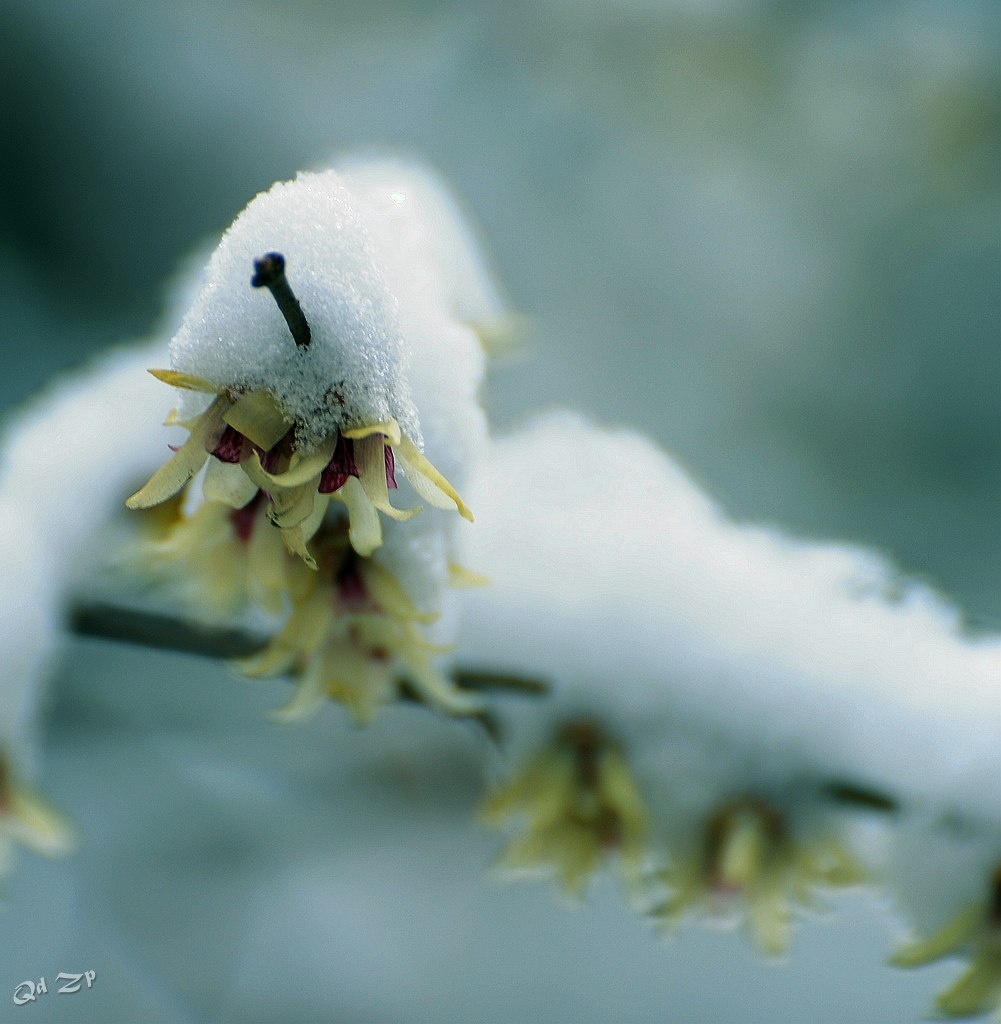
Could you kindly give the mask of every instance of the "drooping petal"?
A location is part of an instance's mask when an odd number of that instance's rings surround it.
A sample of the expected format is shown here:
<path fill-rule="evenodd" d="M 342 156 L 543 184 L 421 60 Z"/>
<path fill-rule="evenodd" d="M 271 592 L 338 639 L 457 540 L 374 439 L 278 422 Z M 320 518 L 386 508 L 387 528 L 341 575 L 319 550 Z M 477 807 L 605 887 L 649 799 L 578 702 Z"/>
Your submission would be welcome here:
<path fill-rule="evenodd" d="M 397 457 L 413 488 L 423 500 L 438 508 L 449 508 L 454 505 L 462 517 L 472 522 L 474 516 L 445 478 L 417 448 L 409 438 L 403 436 L 395 448 Z"/>
<path fill-rule="evenodd" d="M 447 567 L 449 575 L 449 585 L 457 589 L 471 588 L 489 585 L 491 581 L 487 575 L 474 572 L 455 562 L 449 562 Z"/>
<path fill-rule="evenodd" d="M 275 491 L 271 496 L 272 504 L 267 515 L 273 524 L 283 530 L 289 530 L 300 525 L 313 515 L 318 494 L 310 482 L 293 489 Z"/>
<path fill-rule="evenodd" d="M 399 444 L 402 436 L 398 422 L 394 418 L 387 421 L 366 426 L 342 430 L 343 437 L 351 439 L 360 439 L 369 437 L 377 434 L 385 437 L 388 443 L 395 446 Z"/>
<path fill-rule="evenodd" d="M 900 967 L 916 967 L 925 965 L 957 951 L 971 939 L 981 927 L 986 915 L 986 907 L 981 903 L 975 903 L 965 909 L 945 923 L 938 931 L 926 939 L 909 944 L 898 950 L 890 957 L 890 964 Z"/>
<path fill-rule="evenodd" d="M 429 623 L 436 621 L 439 616 L 435 613 L 421 613 L 414 604 L 395 576 L 376 562 L 367 559 L 360 568 L 366 590 L 378 606 L 390 615 L 398 619 Z"/>
<path fill-rule="evenodd" d="M 67 821 L 35 794 L 15 783 L 7 791 L 7 805 L 0 817 L 0 831 L 4 831 L 21 844 L 37 853 L 47 857 L 61 856 L 72 851 L 75 845 L 75 833 Z"/>
<path fill-rule="evenodd" d="M 209 501 L 222 503 L 233 509 L 242 509 L 252 501 L 258 492 L 258 487 L 243 471 L 239 465 L 210 458 L 208 463 L 202 486 L 203 495 Z"/>
<path fill-rule="evenodd" d="M 951 987 L 938 995 L 936 999 L 936 1006 L 942 1014 L 955 1018 L 969 1017 L 983 1013 L 997 1006 L 1001 999 L 1001 939 L 996 939 L 982 949 L 969 968 Z"/>
<path fill-rule="evenodd" d="M 246 553 L 248 591 L 253 601 L 268 612 L 277 613 L 282 610 L 287 583 L 286 562 L 286 550 L 280 531 L 259 515 L 253 530 L 250 534 Z"/>
<path fill-rule="evenodd" d="M 297 556 L 312 570 L 316 571 L 318 567 L 317 562 L 307 548 L 307 543 L 316 533 L 319 529 L 325 516 L 330 500 L 330 494 L 314 493 L 312 511 L 301 523 L 281 530 L 281 535 L 287 550 L 292 554 Z"/>
<path fill-rule="evenodd" d="M 226 413 L 224 418 L 227 423 L 263 450 L 271 449 L 291 429 L 291 423 L 282 412 L 273 398 L 265 392 L 256 391 L 244 394 L 238 397 Z"/>
<path fill-rule="evenodd" d="M 760 950 L 768 956 L 778 957 L 788 953 L 792 937 L 792 915 L 783 879 L 776 872 L 766 874 L 756 885 L 750 886 L 747 895 L 747 916 L 749 928 L 754 941 Z"/>
<path fill-rule="evenodd" d="M 400 660 L 406 670 L 408 679 L 425 702 L 449 715 L 462 717 L 480 713 L 485 709 L 486 703 L 482 696 L 457 687 L 436 671 L 424 653 L 412 648 L 406 648 L 399 653 Z"/>
<path fill-rule="evenodd" d="M 357 478 L 351 476 L 335 495 L 347 508 L 349 519 L 349 539 L 355 551 L 363 557 L 367 557 L 382 544 L 382 529 L 378 513 L 365 493 Z"/>
<path fill-rule="evenodd" d="M 187 390 L 191 390 L 208 393 L 219 394 L 221 389 L 201 377 L 170 369 L 149 369 L 148 372 L 157 379 L 171 386 Z"/>
<path fill-rule="evenodd" d="M 264 468 L 260 455 L 256 450 L 251 450 L 243 464 L 244 470 L 258 487 L 274 495 L 278 491 L 286 491 L 310 484 L 315 491 L 325 466 L 329 463 L 332 454 L 335 441 L 331 439 L 315 451 L 304 455 L 294 452 L 287 471 L 279 473 L 270 473 Z"/>
<path fill-rule="evenodd" d="M 355 458 L 358 468 L 358 477 L 367 496 L 377 510 L 398 521 L 405 521 L 413 517 L 419 510 L 419 506 L 406 510 L 398 510 L 390 504 L 386 477 L 385 444 L 382 435 L 376 434 L 354 441 L 354 450 Z"/>
<path fill-rule="evenodd" d="M 314 659 L 307 667 L 297 683 L 291 700 L 285 705 L 272 711 L 269 717 L 276 721 L 289 723 L 303 720 L 315 714 L 327 697 L 322 660 Z"/>
<path fill-rule="evenodd" d="M 242 673 L 253 676 L 266 677 L 284 674 L 298 664 L 308 662 L 324 642 L 333 624 L 333 610 L 321 592 L 298 607 L 278 635 L 259 653 L 233 663 Z"/>
<path fill-rule="evenodd" d="M 379 707 L 390 702 L 396 694 L 397 684 L 395 668 L 391 659 L 381 661 L 374 659 L 354 645 L 345 644 L 332 647 L 326 652 L 323 660 L 327 696 L 345 706 L 356 724 L 363 725 L 370 723 Z"/>
<path fill-rule="evenodd" d="M 188 439 L 163 466 L 158 469 L 144 486 L 125 502 L 129 509 L 144 509 L 152 507 L 177 494 L 201 468 L 208 457 L 208 443 L 222 426 L 224 413 L 230 401 L 226 396 L 218 396 L 207 410 L 194 421 Z"/>

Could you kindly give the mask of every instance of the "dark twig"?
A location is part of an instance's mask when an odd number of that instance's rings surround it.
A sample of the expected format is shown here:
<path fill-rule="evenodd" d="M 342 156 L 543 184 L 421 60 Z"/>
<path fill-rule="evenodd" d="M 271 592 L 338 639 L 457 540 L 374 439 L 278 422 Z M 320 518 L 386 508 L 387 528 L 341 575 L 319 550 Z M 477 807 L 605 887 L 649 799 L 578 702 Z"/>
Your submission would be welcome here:
<path fill-rule="evenodd" d="M 109 604 L 81 604 L 71 609 L 68 623 L 70 631 L 80 636 L 110 640 L 155 649 L 174 651 L 223 660 L 246 657 L 259 651 L 267 639 L 236 628 L 213 628 L 178 617 Z M 545 682 L 501 673 L 459 668 L 451 675 L 456 685 L 467 690 L 527 696 L 544 696 L 549 688 Z M 500 737 L 500 723 L 488 710 L 469 717 L 477 721 L 495 741 Z M 416 699 L 407 682 L 401 681 L 401 693 L 405 699 Z"/>
<path fill-rule="evenodd" d="M 886 814 L 892 814 L 899 810 L 899 804 L 893 797 L 857 783 L 839 780 L 827 783 L 823 788 L 824 795 L 835 802 L 862 810 L 866 810 Z"/>
<path fill-rule="evenodd" d="M 311 330 L 299 303 L 285 275 L 285 259 L 281 253 L 271 252 L 254 261 L 254 275 L 251 280 L 252 286 L 256 288 L 264 287 L 268 288 L 286 321 L 297 346 L 303 349 L 309 347 L 311 340 Z"/>

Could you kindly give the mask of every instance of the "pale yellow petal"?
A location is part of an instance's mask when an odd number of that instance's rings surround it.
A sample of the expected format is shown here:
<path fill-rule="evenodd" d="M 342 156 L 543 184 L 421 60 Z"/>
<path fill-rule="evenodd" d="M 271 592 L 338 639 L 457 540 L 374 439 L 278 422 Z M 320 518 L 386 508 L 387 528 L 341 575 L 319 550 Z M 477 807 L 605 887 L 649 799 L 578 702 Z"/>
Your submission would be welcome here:
<path fill-rule="evenodd" d="M 219 394 L 222 389 L 212 384 L 204 378 L 170 369 L 149 369 L 148 372 L 157 379 L 171 386 L 187 390 L 191 390 L 208 393 Z"/>
<path fill-rule="evenodd" d="M 468 691 L 461 690 L 438 673 L 427 659 L 411 651 L 406 651 L 401 657 L 401 661 L 407 671 L 408 678 L 423 701 L 435 707 L 445 714 L 461 717 L 476 714 L 484 710 L 486 703 L 482 696 Z"/>
<path fill-rule="evenodd" d="M 297 684 L 292 698 L 286 705 L 271 712 L 269 717 L 276 721 L 287 722 L 301 721 L 315 714 L 326 699 L 326 690 L 321 659 L 316 658 L 309 665 Z"/>
<path fill-rule="evenodd" d="M 615 811 L 626 831 L 636 834 L 645 834 L 647 826 L 647 810 L 625 758 L 618 750 L 610 749 L 604 753 L 598 779 L 598 787 L 599 799 L 603 805 Z"/>
<path fill-rule="evenodd" d="M 299 662 L 311 659 L 326 640 L 335 621 L 334 609 L 324 593 L 318 591 L 312 598 L 296 608 L 286 624 L 262 651 L 255 655 L 234 662 L 234 667 L 245 674 L 255 676 L 272 676 L 286 673 Z"/>
<path fill-rule="evenodd" d="M 203 496 L 210 502 L 218 502 L 234 509 L 241 509 L 253 499 L 258 491 L 257 485 L 253 483 L 238 464 L 227 463 L 213 457 L 209 459 L 202 487 Z"/>
<path fill-rule="evenodd" d="M 292 424 L 285 416 L 273 398 L 265 392 L 256 391 L 240 395 L 225 415 L 225 422 L 262 449 L 269 450 L 288 432 Z"/>
<path fill-rule="evenodd" d="M 327 692 L 329 697 L 345 706 L 356 725 L 367 725 L 372 721 L 378 708 L 388 703 L 397 695 L 397 685 L 395 669 L 391 663 L 378 662 L 355 647 L 345 646 L 330 650 L 326 656 Z"/>
<path fill-rule="evenodd" d="M 229 403 L 227 398 L 219 396 L 193 424 L 189 438 L 166 463 L 157 470 L 146 484 L 125 502 L 130 509 L 146 509 L 158 504 L 177 494 L 201 468 L 208 457 L 207 444 L 222 424 L 222 415 Z"/>
<path fill-rule="evenodd" d="M 489 585 L 491 581 L 486 575 L 474 572 L 455 562 L 448 563 L 449 585 L 457 589 L 472 588 Z"/>
<path fill-rule="evenodd" d="M 242 674 L 257 678 L 270 678 L 287 674 L 293 669 L 298 657 L 297 651 L 289 647 L 272 643 L 256 654 L 238 660 L 233 662 L 233 667 Z"/>
<path fill-rule="evenodd" d="M 421 498 L 437 508 L 448 508 L 454 505 L 461 516 L 471 522 L 474 520 L 472 514 L 451 485 L 406 436 L 393 448 L 411 485 Z"/>
<path fill-rule="evenodd" d="M 959 1018 L 981 1014 L 998 1007 L 1001 1002 L 1001 941 L 995 939 L 978 955 L 965 973 L 948 989 L 937 996 L 936 1005 L 939 1011 L 948 1017 Z"/>
<path fill-rule="evenodd" d="M 304 564 L 314 571 L 318 569 L 317 563 L 307 546 L 308 542 L 320 528 L 329 505 L 330 495 L 312 492 L 312 511 L 302 522 L 290 527 L 281 528 L 281 534 L 286 550 L 301 559 Z"/>
<path fill-rule="evenodd" d="M 75 845 L 75 832 L 66 820 L 39 797 L 27 789 L 15 784 L 8 791 L 8 806 L 0 818 L 0 830 L 7 832 L 18 842 L 37 853 L 47 857 L 57 857 L 71 852 Z"/>
<path fill-rule="evenodd" d="M 354 445 L 354 456 L 358 471 L 358 477 L 366 494 L 376 509 L 397 521 L 407 521 L 420 511 L 420 506 L 405 510 L 398 509 L 390 504 L 385 464 L 385 445 L 381 435 L 373 435 L 356 441 Z"/>
<path fill-rule="evenodd" d="M 280 531 L 285 549 L 292 555 L 298 557 L 311 571 L 318 571 L 318 564 L 308 548 L 301 526 L 286 530 Z"/>
<path fill-rule="evenodd" d="M 909 944 L 896 951 L 889 960 L 892 965 L 900 967 L 917 967 L 939 959 L 956 951 L 966 944 L 981 926 L 985 918 L 986 910 L 983 904 L 977 903 L 966 908 L 948 921 L 935 933 L 927 939 Z"/>
<path fill-rule="evenodd" d="M 272 494 L 268 516 L 273 524 L 283 530 L 290 530 L 301 525 L 314 515 L 317 493 L 313 486 L 308 483 L 294 489 L 277 491 Z"/>
<path fill-rule="evenodd" d="M 258 487 L 273 494 L 281 490 L 289 490 L 301 487 L 308 483 L 316 490 L 320 476 L 332 457 L 334 442 L 328 441 L 315 451 L 304 455 L 294 452 L 288 469 L 281 473 L 273 474 L 266 471 L 256 450 L 251 450 L 243 464 L 245 471 Z"/>
<path fill-rule="evenodd" d="M 366 426 L 342 430 L 341 434 L 346 438 L 353 439 L 362 439 L 377 434 L 383 435 L 392 446 L 400 442 L 401 434 L 398 422 L 394 418 L 387 421 Z"/>
<path fill-rule="evenodd" d="M 401 619 L 429 623 L 434 622 L 439 616 L 434 613 L 421 613 L 417 608 L 395 576 L 377 562 L 367 560 L 362 563 L 360 570 L 366 589 L 377 605 L 391 616 Z"/>
<path fill-rule="evenodd" d="M 378 513 L 365 493 L 357 478 L 351 476 L 336 493 L 336 498 L 346 506 L 349 518 L 349 539 L 355 551 L 363 557 L 367 557 L 382 544 L 382 531 Z"/>
<path fill-rule="evenodd" d="M 781 877 L 768 877 L 762 880 L 761 884 L 751 887 L 747 894 L 747 916 L 749 928 L 758 948 L 767 955 L 776 957 L 784 955 L 789 951 L 792 935 L 792 917 L 789 902 L 784 890 Z"/>
<path fill-rule="evenodd" d="M 263 515 L 259 515 L 249 540 L 247 551 L 247 568 L 248 586 L 252 600 L 268 612 L 277 613 L 281 611 L 287 586 L 286 561 L 286 551 L 280 531 L 267 521 Z"/>

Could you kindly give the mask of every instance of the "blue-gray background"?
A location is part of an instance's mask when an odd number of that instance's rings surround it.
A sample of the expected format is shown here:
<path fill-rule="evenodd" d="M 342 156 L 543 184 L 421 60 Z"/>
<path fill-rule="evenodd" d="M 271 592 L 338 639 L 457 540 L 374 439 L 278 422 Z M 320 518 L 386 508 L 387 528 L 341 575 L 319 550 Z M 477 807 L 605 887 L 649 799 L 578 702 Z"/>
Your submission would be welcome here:
<path fill-rule="evenodd" d="M 498 368 L 485 397 L 498 424 L 539 406 L 569 403 L 646 430 L 677 455 L 734 515 L 875 545 L 955 597 L 975 629 L 1001 624 L 999 262 L 1001 239 L 1001 6 L 990 2 L 841 4 L 693 0 L 353 2 L 7 0 L 0 10 L 5 96 L 0 109 L 0 336 L 5 357 L 0 396 L 11 404 L 106 345 L 148 333 L 158 318 L 165 282 L 191 247 L 224 228 L 254 192 L 340 151 L 387 144 L 429 160 L 453 183 L 479 228 L 515 307 L 533 320 L 530 359 Z M 913 1020 L 947 972 L 902 979 L 878 968 L 886 931 L 863 900 L 850 920 L 802 933 L 792 967 L 766 973 L 729 937 L 693 932 L 665 951 L 601 891 L 594 906 L 570 915 L 545 892 L 489 889 L 479 876 L 495 844 L 464 826 L 477 792 L 475 742 L 443 732 L 440 757 L 429 762 L 411 731 L 436 728 L 401 711 L 362 736 L 345 730 L 334 708 L 292 741 L 258 719 L 276 694 L 238 689 L 215 667 L 79 643 L 56 684 L 45 784 L 84 826 L 84 852 L 66 865 L 23 864 L 10 887 L 0 987 L 46 971 L 99 969 L 98 989 L 19 1010 L 37 1019 L 261 1020 Z M 596 453 L 595 480 L 614 487 L 614 452 Z"/>

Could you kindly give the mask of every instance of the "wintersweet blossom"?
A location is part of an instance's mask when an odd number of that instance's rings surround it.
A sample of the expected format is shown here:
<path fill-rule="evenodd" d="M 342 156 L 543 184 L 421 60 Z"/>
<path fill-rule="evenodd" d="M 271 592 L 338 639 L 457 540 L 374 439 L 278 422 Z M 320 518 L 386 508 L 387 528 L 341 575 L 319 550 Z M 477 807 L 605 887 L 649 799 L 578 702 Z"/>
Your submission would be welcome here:
<path fill-rule="evenodd" d="M 425 386 L 429 324 L 450 332 L 447 312 L 428 313 L 398 272 L 390 273 L 392 261 L 375 241 L 378 214 L 351 192 L 347 180 L 330 171 L 300 176 L 257 196 L 228 229 L 208 264 L 205 283 L 171 343 L 172 369 L 151 371 L 186 394 L 210 395 L 209 401 L 184 398 L 172 421 L 190 429 L 187 441 L 128 503 L 131 508 L 147 508 L 175 495 L 207 464 L 203 487 L 206 498 L 242 508 L 260 488 L 270 496 L 269 515 L 291 550 L 313 565 L 306 544 L 319 527 L 331 496 L 347 508 L 352 545 L 365 556 L 382 544 L 381 515 L 404 521 L 419 509 L 398 509 L 388 500 L 399 468 L 420 500 L 439 508 L 454 508 L 467 520 L 473 517 L 452 486 L 424 454 L 420 417 L 409 380 L 413 375 L 427 413 L 437 425 L 451 420 L 435 407 L 436 396 Z M 472 404 L 482 364 L 467 359 L 470 389 L 464 404 Z M 482 414 L 460 411 L 472 425 Z M 276 300 L 270 303 L 259 291 L 266 286 Z"/>
<path fill-rule="evenodd" d="M 251 500 L 238 509 L 220 501 L 205 501 L 189 512 L 179 500 L 173 514 L 166 521 L 151 524 L 153 539 L 143 542 L 137 559 L 140 568 L 171 578 L 180 585 L 186 602 L 195 612 L 211 621 L 232 617 L 250 604 L 272 614 L 283 612 L 290 585 L 289 555 L 278 531 L 272 527 L 265 514 L 269 501 L 263 491 L 256 491 Z"/>
<path fill-rule="evenodd" d="M 655 915 L 676 929 L 689 913 L 704 907 L 717 920 L 740 901 L 748 929 L 756 945 L 767 955 L 778 956 L 788 952 L 792 936 L 793 904 L 812 907 L 817 889 L 856 884 L 865 878 L 863 870 L 845 844 L 831 833 L 807 840 L 795 834 L 787 817 L 771 802 L 754 796 L 739 796 L 717 807 L 706 820 L 693 853 L 675 860 L 662 876 L 672 894 L 655 910 Z"/>
<path fill-rule="evenodd" d="M 204 497 L 240 510 L 262 490 L 269 496 L 268 518 L 279 529 L 288 549 L 316 567 L 306 545 L 321 524 L 331 496 L 347 508 L 352 544 L 359 553 L 367 556 L 383 542 L 378 512 L 400 521 L 412 517 L 419 509 L 400 510 L 391 505 L 388 490 L 397 488 L 395 469 L 398 462 L 414 490 L 427 502 L 438 507 L 454 507 L 469 521 L 472 515 L 451 486 L 401 431 L 396 419 L 360 427 L 337 429 L 309 451 L 298 444 L 296 428 L 267 392 L 240 393 L 227 390 L 216 396 L 206 410 L 187 423 L 190 437 L 126 504 L 133 509 L 150 508 L 177 495 L 205 465 Z M 189 390 L 214 392 L 216 388 L 203 379 L 167 370 L 150 371 L 161 380 Z"/>
<path fill-rule="evenodd" d="M 480 814 L 483 823 L 500 828 L 510 820 L 523 821 L 523 832 L 506 847 L 498 863 L 504 869 L 514 871 L 552 871 L 567 894 L 580 897 L 586 884 L 607 855 L 617 854 L 619 866 L 629 888 L 639 887 L 648 842 L 648 813 L 622 750 L 592 721 L 582 720 L 562 725 L 552 743 L 525 763 L 487 798 Z"/>
<path fill-rule="evenodd" d="M 905 945 L 894 954 L 890 961 L 896 966 L 914 968 L 954 955 L 969 956 L 969 967 L 950 987 L 938 995 L 935 1008 L 944 1016 L 951 1018 L 971 1017 L 996 1010 L 1001 1021 L 1001 863 L 998 863 L 987 883 L 984 896 L 963 909 L 927 938 Z"/>
<path fill-rule="evenodd" d="M 241 672 L 251 676 L 291 675 L 296 683 L 295 695 L 278 716 L 289 721 L 309 715 L 328 697 L 345 705 L 357 723 L 370 722 L 379 707 L 395 698 L 405 685 L 423 701 L 449 715 L 471 715 L 483 710 L 483 700 L 454 686 L 435 665 L 434 656 L 446 651 L 423 635 L 420 628 L 435 621 L 438 614 L 420 611 L 396 577 L 380 563 L 360 556 L 349 543 L 344 531 L 336 523 L 316 534 L 317 572 L 311 574 L 296 564 L 290 566 L 292 611 L 285 625 L 260 653 L 236 663 Z"/>
<path fill-rule="evenodd" d="M 0 754 L 0 876 L 6 874 L 13 860 L 15 843 L 44 856 L 53 857 L 65 855 L 73 849 L 75 842 L 73 830 L 63 818 L 27 786 L 15 780 L 7 759 Z"/>

